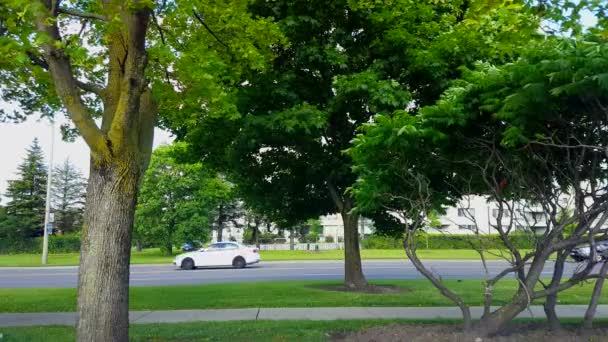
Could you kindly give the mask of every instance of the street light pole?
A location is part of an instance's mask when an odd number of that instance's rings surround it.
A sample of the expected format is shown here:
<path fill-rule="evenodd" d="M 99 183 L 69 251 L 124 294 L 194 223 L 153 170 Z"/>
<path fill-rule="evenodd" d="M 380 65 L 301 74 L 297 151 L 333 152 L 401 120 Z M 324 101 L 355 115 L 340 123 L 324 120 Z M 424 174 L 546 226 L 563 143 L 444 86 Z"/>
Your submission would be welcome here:
<path fill-rule="evenodd" d="M 52 184 L 53 162 L 53 158 L 55 134 L 55 126 L 54 121 L 51 120 L 51 144 L 49 162 L 47 182 L 46 202 L 45 206 L 44 231 L 43 245 L 42 258 L 42 264 L 46 265 L 48 261 L 48 243 L 49 233 L 48 229 L 50 222 L 50 208 L 51 188 Z"/>

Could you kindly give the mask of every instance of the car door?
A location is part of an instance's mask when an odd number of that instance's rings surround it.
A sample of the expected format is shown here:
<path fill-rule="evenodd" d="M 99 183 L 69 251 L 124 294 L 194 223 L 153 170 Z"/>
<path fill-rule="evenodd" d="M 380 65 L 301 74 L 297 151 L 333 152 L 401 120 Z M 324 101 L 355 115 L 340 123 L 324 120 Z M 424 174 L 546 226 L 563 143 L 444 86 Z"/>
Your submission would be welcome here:
<path fill-rule="evenodd" d="M 224 246 L 222 253 L 221 258 L 222 265 L 227 266 L 232 266 L 232 263 L 234 259 L 238 253 L 239 249 L 237 244 L 231 243 L 225 243 Z"/>
<path fill-rule="evenodd" d="M 202 259 L 202 264 L 199 266 L 218 266 L 222 265 L 222 256 L 224 245 L 224 243 L 216 243 L 209 246 L 201 255 Z"/>

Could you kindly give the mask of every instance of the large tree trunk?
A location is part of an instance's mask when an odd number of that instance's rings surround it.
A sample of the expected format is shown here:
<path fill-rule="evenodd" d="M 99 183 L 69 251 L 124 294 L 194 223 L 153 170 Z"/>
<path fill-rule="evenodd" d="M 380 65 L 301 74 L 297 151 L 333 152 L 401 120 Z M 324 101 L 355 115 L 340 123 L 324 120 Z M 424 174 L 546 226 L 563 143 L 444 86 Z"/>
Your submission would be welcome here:
<path fill-rule="evenodd" d="M 87 195 L 87 204 L 85 212 L 80 261 L 79 275 L 77 341 L 128 341 L 128 329 L 129 271 L 131 240 L 139 177 L 139 167 L 109 164 L 100 165 L 92 159 Z"/>
<path fill-rule="evenodd" d="M 358 224 L 359 215 L 350 213 L 350 210 L 343 210 L 341 214 L 344 227 L 344 240 L 345 262 L 345 286 L 350 289 L 363 289 L 368 285 L 362 270 L 362 266 L 360 254 Z"/>

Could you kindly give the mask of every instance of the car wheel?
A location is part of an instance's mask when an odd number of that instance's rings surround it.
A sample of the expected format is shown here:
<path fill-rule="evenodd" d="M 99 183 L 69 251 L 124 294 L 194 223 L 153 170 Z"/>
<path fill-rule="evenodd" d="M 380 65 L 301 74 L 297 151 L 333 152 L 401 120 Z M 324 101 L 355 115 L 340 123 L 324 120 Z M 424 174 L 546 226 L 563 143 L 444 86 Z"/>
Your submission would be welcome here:
<path fill-rule="evenodd" d="M 181 264 L 181 268 L 185 270 L 191 270 L 195 268 L 195 265 L 193 259 L 189 258 L 187 258 L 183 260 Z"/>
<path fill-rule="evenodd" d="M 236 257 L 233 261 L 233 266 L 236 268 L 242 268 L 246 267 L 246 262 L 244 258 L 240 257 Z"/>
<path fill-rule="evenodd" d="M 583 258 L 579 256 L 571 256 L 571 257 L 574 261 L 579 263 L 584 261 L 584 258 Z"/>

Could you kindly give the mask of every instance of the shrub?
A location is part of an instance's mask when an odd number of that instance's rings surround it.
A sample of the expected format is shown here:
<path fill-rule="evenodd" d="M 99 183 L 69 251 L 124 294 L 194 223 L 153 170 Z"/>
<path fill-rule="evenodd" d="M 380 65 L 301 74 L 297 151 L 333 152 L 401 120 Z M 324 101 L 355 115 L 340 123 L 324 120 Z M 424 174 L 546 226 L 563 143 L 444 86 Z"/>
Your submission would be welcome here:
<path fill-rule="evenodd" d="M 75 235 L 54 235 L 49 237 L 49 253 L 64 253 L 79 252 L 80 250 L 81 240 L 79 236 Z M 39 245 L 42 246 L 42 238 L 37 238 L 40 239 Z"/>
<path fill-rule="evenodd" d="M 399 239 L 391 237 L 378 235 L 372 235 L 362 240 L 362 247 L 365 249 L 398 249 L 402 248 L 402 239 Z"/>
<path fill-rule="evenodd" d="M 35 238 L 31 238 L 19 240 L 0 240 L 0 254 L 34 253 L 42 253 L 43 237 L 37 237 Z M 51 235 L 49 238 L 49 253 L 63 253 L 80 252 L 80 237 L 77 235 Z"/>
<path fill-rule="evenodd" d="M 417 247 L 421 249 L 470 249 L 474 247 L 478 248 L 482 246 L 487 249 L 500 249 L 505 247 L 498 234 L 476 236 L 472 235 L 433 234 L 420 233 L 417 237 Z M 379 235 L 373 235 L 362 241 L 362 247 L 366 249 L 399 249 L 403 248 L 403 239 L 390 237 Z M 512 234 L 511 239 L 517 249 L 530 249 L 534 247 L 535 239 L 529 235 L 525 234 Z"/>
<path fill-rule="evenodd" d="M 335 240 L 333 236 L 331 235 L 327 235 L 329 236 L 325 236 L 324 239 L 326 243 L 334 243 Z"/>

